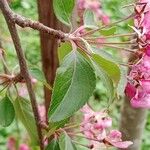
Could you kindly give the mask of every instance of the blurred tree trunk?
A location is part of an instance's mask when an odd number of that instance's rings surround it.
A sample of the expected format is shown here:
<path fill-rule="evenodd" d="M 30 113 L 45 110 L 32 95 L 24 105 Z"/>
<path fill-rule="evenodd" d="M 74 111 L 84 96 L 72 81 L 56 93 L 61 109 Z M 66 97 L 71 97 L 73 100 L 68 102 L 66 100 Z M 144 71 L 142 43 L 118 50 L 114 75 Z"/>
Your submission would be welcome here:
<path fill-rule="evenodd" d="M 51 85 L 53 85 L 54 80 L 56 71 L 58 65 L 57 50 L 58 44 L 56 39 L 48 34 L 41 32 L 40 33 L 41 53 L 42 59 L 42 66 L 47 82 Z M 55 29 L 64 30 L 62 31 L 67 31 L 68 29 L 57 20 L 54 14 L 52 0 L 36 0 L 38 1 L 38 5 L 39 21 L 45 25 Z M 51 91 L 45 87 L 44 88 L 44 94 L 46 110 L 46 114 L 47 114 L 51 99 Z"/>
<path fill-rule="evenodd" d="M 135 109 L 131 107 L 129 99 L 126 96 L 124 99 L 124 103 L 122 109 L 121 115 L 120 130 L 123 134 L 123 139 L 125 140 L 129 140 L 133 141 L 134 144 L 127 149 L 129 150 L 139 150 L 141 149 L 142 135 L 145 125 L 147 115 L 147 111 L 143 109 Z"/>
<path fill-rule="evenodd" d="M 122 107 L 121 116 L 120 126 L 120 130 L 123 134 L 123 139 L 126 140 L 131 140 L 134 144 L 127 149 L 129 150 L 140 150 L 141 148 L 142 136 L 144 129 L 146 121 L 147 116 L 147 112 L 146 109 L 140 109 L 132 108 L 130 104 L 130 100 L 125 95 L 124 100 L 124 102 Z M 129 59 L 129 63 L 132 63 L 135 59 L 135 55 L 131 55 Z M 137 48 L 137 47 L 133 45 L 131 48 Z M 134 40 L 134 37 L 133 38 Z"/>

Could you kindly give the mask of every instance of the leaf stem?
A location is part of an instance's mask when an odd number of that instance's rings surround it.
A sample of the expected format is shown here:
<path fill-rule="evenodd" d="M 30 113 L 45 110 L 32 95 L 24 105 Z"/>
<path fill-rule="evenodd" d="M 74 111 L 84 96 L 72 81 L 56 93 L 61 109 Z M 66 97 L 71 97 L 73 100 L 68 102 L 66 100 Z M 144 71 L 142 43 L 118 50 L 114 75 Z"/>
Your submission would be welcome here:
<path fill-rule="evenodd" d="M 64 127 L 63 130 L 67 130 L 73 128 L 79 127 L 81 125 L 79 124 L 75 124 L 75 125 Z"/>
<path fill-rule="evenodd" d="M 91 55 L 91 53 L 90 52 L 86 50 L 86 48 L 77 42 L 75 42 L 78 47 L 79 48 L 85 53 L 89 55 L 90 57 Z"/>
<path fill-rule="evenodd" d="M 120 37 L 124 37 L 128 36 L 126 37 L 130 36 L 128 37 L 133 36 L 137 34 L 134 32 L 132 33 L 120 34 L 116 34 L 108 36 L 96 37 L 85 37 L 85 40 L 89 40 L 98 39 L 103 39 L 112 38 Z"/>
<path fill-rule="evenodd" d="M 134 50 L 128 48 L 120 47 L 112 45 L 105 44 L 101 44 L 102 46 L 107 47 L 108 47 L 120 50 L 126 51 L 132 53 L 134 53 L 135 55 L 136 49 Z"/>
<path fill-rule="evenodd" d="M 67 133 L 68 135 L 75 136 L 82 138 L 83 138 L 94 141 L 101 142 L 100 140 L 96 139 L 90 138 L 77 134 L 71 133 Z"/>
<path fill-rule="evenodd" d="M 130 41 L 124 42 L 100 42 L 88 40 L 88 42 L 92 43 L 90 44 L 94 43 L 92 44 L 98 44 L 96 45 L 101 44 L 103 45 L 104 44 L 111 44 L 124 45 L 129 45 L 134 44 Z"/>
<path fill-rule="evenodd" d="M 134 13 L 120 20 L 110 24 L 106 25 L 103 26 L 97 29 L 92 30 L 81 35 L 82 37 L 90 35 L 96 32 L 105 28 L 111 27 L 117 24 L 127 20 L 134 17 L 136 15 Z"/>

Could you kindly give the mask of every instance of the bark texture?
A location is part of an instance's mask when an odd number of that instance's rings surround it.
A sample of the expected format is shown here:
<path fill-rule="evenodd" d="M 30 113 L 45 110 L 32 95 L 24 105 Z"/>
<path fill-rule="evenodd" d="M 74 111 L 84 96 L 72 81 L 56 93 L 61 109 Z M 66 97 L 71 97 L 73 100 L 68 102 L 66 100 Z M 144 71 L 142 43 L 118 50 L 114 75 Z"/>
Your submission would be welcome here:
<path fill-rule="evenodd" d="M 40 32 L 41 53 L 42 61 L 42 65 L 43 69 L 47 82 L 51 85 L 53 85 L 54 80 L 56 71 L 58 64 L 57 52 L 58 44 L 57 39 L 54 37 L 53 37 L 46 33 Z M 39 21 L 45 25 L 54 29 L 62 30 L 63 31 L 67 31 L 67 27 L 64 27 L 56 18 L 54 14 L 52 0 L 38 0 L 38 5 Z M 45 87 L 44 88 L 44 97 L 45 101 L 46 111 L 47 113 L 50 104 L 51 98 L 51 91 Z"/>
<path fill-rule="evenodd" d="M 124 101 L 121 113 L 120 130 L 123 134 L 123 139 L 126 140 L 131 140 L 133 143 L 134 144 L 127 149 L 129 150 L 141 150 L 142 139 L 142 135 L 144 130 L 147 117 L 147 110 L 145 109 L 140 109 L 132 108 L 129 101 L 128 97 L 125 96 L 124 99 Z M 132 64 L 137 58 L 136 55 L 130 55 L 129 60 L 128 62 Z M 131 48 L 134 49 L 139 48 L 136 46 L 132 45 Z M 132 37 L 132 39 L 136 39 L 137 38 L 136 35 Z"/>
<path fill-rule="evenodd" d="M 133 109 L 131 106 L 129 101 L 127 97 L 125 97 L 124 103 L 122 109 L 121 115 L 120 130 L 123 134 L 123 139 L 125 140 L 129 140 L 133 141 L 134 144 L 127 149 L 129 150 L 139 150 L 141 149 L 142 135 L 145 125 L 147 115 L 147 111 L 143 109 Z"/>

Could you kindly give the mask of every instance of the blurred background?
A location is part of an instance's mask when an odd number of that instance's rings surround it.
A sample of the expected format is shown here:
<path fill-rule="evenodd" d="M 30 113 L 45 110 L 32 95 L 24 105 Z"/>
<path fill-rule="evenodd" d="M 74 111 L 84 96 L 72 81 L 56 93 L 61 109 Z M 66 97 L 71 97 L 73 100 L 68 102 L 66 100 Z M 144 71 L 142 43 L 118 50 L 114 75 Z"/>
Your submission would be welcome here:
<path fill-rule="evenodd" d="M 35 31 L 31 29 L 25 29 L 18 27 L 18 29 L 22 45 L 29 67 L 35 66 L 44 70 L 45 75 L 48 74 L 47 70 L 42 63 L 43 60 L 46 63 L 51 63 L 46 59 L 44 60 L 44 56 L 41 57 L 41 49 L 49 48 L 48 45 L 48 41 L 44 40 L 46 47 L 40 45 L 41 40 L 39 39 L 44 35 L 40 35 L 38 31 Z M 18 63 L 12 41 L 4 19 L 0 11 L 0 40 L 1 46 L 5 51 L 5 57 L 8 67 L 10 71 L 17 72 L 19 68 Z M 0 150 L 7 150 L 7 146 L 8 141 L 10 141 L 12 137 L 19 143 L 26 143 L 28 137 L 26 131 L 21 123 L 17 121 L 17 117 L 11 126 L 4 128 L 0 126 Z M 118 0 L 101 0 L 102 8 L 105 13 L 109 16 L 111 22 L 116 21 L 124 17 L 133 12 L 133 7 L 124 7 L 124 6 L 132 3 L 132 0 L 126 0 L 122 1 Z M 48 14 L 44 8 L 44 1 L 43 4 L 43 8 L 38 8 L 42 0 L 38 4 L 36 0 L 11 0 L 10 3 L 11 8 L 17 13 L 32 19 L 38 20 L 39 16 L 42 21 L 42 11 L 38 11 L 41 9 L 48 15 Z M 94 93 L 89 102 L 96 111 L 100 110 L 105 107 L 108 107 L 108 100 L 107 93 L 106 89 L 103 84 L 100 80 L 98 80 L 96 89 Z M 115 101 L 111 107 L 110 111 L 110 115 L 113 119 L 113 124 L 114 128 L 119 128 L 119 121 L 121 116 L 120 110 L 123 103 L 123 97 L 120 99 Z M 150 114 L 149 112 L 146 121 L 146 125 L 142 137 L 142 150 L 146 150 L 150 149 Z M 40 104 L 44 103 L 44 97 L 49 97 L 52 93 L 46 94 L 46 88 L 43 92 L 41 83 L 37 83 L 34 87 L 36 92 L 36 96 Z M 123 22 L 117 25 L 115 33 L 116 34 L 128 33 L 132 31 L 128 25 L 133 25 L 133 20 L 128 20 L 130 21 Z M 109 48 L 106 50 L 115 57 L 114 58 L 119 60 L 124 59 L 123 61 L 127 61 L 128 53 L 122 53 L 119 51 Z M 69 30 L 58 22 L 54 22 L 50 26 L 54 26 L 58 23 L 59 28 L 63 29 L 65 31 Z M 111 40 L 113 41 L 124 41 L 128 39 L 125 37 L 117 38 Z M 74 117 L 74 121 L 78 120 L 77 118 L 82 116 L 79 111 Z M 3 66 L 0 62 L 0 74 L 4 72 Z M 53 81 L 53 77 L 47 77 L 47 79 L 51 84 Z M 52 4 L 50 0 L 48 1 L 49 8 L 52 8 Z M 3 96 L 3 93 L 0 93 L 0 100 Z M 55 19 L 51 17 L 44 19 Z M 20 93 L 22 89 L 23 90 L 20 86 Z M 47 39 L 51 37 L 46 36 Z"/>

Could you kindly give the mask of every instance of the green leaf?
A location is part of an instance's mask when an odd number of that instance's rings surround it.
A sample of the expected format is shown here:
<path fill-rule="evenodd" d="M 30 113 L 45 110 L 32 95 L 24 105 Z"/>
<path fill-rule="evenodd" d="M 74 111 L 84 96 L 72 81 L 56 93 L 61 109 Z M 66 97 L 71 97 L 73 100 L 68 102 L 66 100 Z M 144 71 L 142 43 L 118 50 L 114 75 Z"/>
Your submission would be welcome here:
<path fill-rule="evenodd" d="M 115 26 L 113 27 L 112 27 L 108 29 L 104 29 L 100 30 L 100 33 L 105 36 L 107 36 L 115 34 L 116 30 L 116 26 Z"/>
<path fill-rule="evenodd" d="M 73 143 L 70 138 L 65 131 L 64 133 L 62 133 L 59 139 L 59 144 L 60 150 L 77 150 L 77 149 Z"/>
<path fill-rule="evenodd" d="M 29 71 L 31 75 L 32 76 L 37 79 L 37 80 L 41 82 L 50 90 L 52 90 L 52 87 L 47 83 L 44 75 L 43 72 L 42 72 L 37 68 L 31 68 Z"/>
<path fill-rule="evenodd" d="M 71 25 L 71 23 L 70 19 L 74 6 L 74 2 L 75 4 L 74 0 L 53 0 L 53 6 L 56 17 L 63 23 L 69 26 Z"/>
<path fill-rule="evenodd" d="M 60 150 L 59 144 L 57 140 L 55 139 L 53 139 L 50 144 L 49 143 L 45 150 Z"/>
<path fill-rule="evenodd" d="M 77 51 L 73 51 L 67 55 L 61 65 L 58 69 L 56 74 L 56 78 L 54 84 L 53 92 L 52 97 L 52 101 L 51 106 L 49 112 L 49 120 L 53 122 L 57 122 L 65 119 L 69 117 L 83 106 L 88 100 L 92 94 L 94 90 L 96 85 L 96 81 L 95 74 L 93 68 L 89 62 L 78 52 Z"/>
<path fill-rule="evenodd" d="M 38 143 L 38 137 L 37 130 L 34 117 L 33 114 L 33 112 L 31 106 L 30 101 L 22 97 L 18 97 L 14 102 L 14 106 L 17 118 L 20 120 L 25 127 L 28 132 L 33 143 L 36 144 Z"/>
<path fill-rule="evenodd" d="M 15 111 L 12 103 L 9 97 L 7 95 L 1 100 L 0 101 L 0 125 L 4 126 L 2 127 L 7 127 L 8 126 L 13 122 L 15 115 Z"/>
<path fill-rule="evenodd" d="M 84 13 L 83 17 L 84 21 L 84 26 L 88 28 L 97 29 L 98 28 L 95 20 L 95 17 L 93 12 L 89 10 L 86 10 Z"/>
<path fill-rule="evenodd" d="M 92 59 L 93 57 L 93 59 L 97 64 L 98 65 L 105 70 L 105 71 L 111 78 L 114 82 L 118 84 L 118 83 L 120 79 L 121 72 L 118 64 L 117 61 L 114 60 L 111 56 L 112 55 L 110 55 L 104 51 L 96 48 L 93 48 L 93 52 L 94 52 Z"/>
<path fill-rule="evenodd" d="M 66 43 L 61 43 L 60 47 L 58 49 L 58 54 L 59 62 L 61 63 L 66 55 L 70 52 L 71 52 L 72 48 L 71 44 L 69 43 L 71 42 L 64 42 Z"/>
<path fill-rule="evenodd" d="M 69 120 L 69 118 L 62 120 L 58 122 L 49 122 L 49 128 L 50 130 L 46 133 L 46 137 L 50 137 L 58 128 L 64 127 L 64 126 Z"/>
<path fill-rule="evenodd" d="M 127 70 L 129 70 L 122 67 L 120 67 L 121 73 L 121 77 L 117 87 L 117 94 L 121 96 L 124 95 L 125 88 L 127 84 Z"/>
<path fill-rule="evenodd" d="M 114 89 L 113 82 L 110 77 L 101 66 L 96 64 L 97 63 L 92 64 L 94 65 L 97 75 L 98 76 L 99 76 L 101 80 L 104 84 L 105 88 L 106 86 L 108 97 L 109 95 L 109 99 L 112 100 L 114 97 Z"/>

